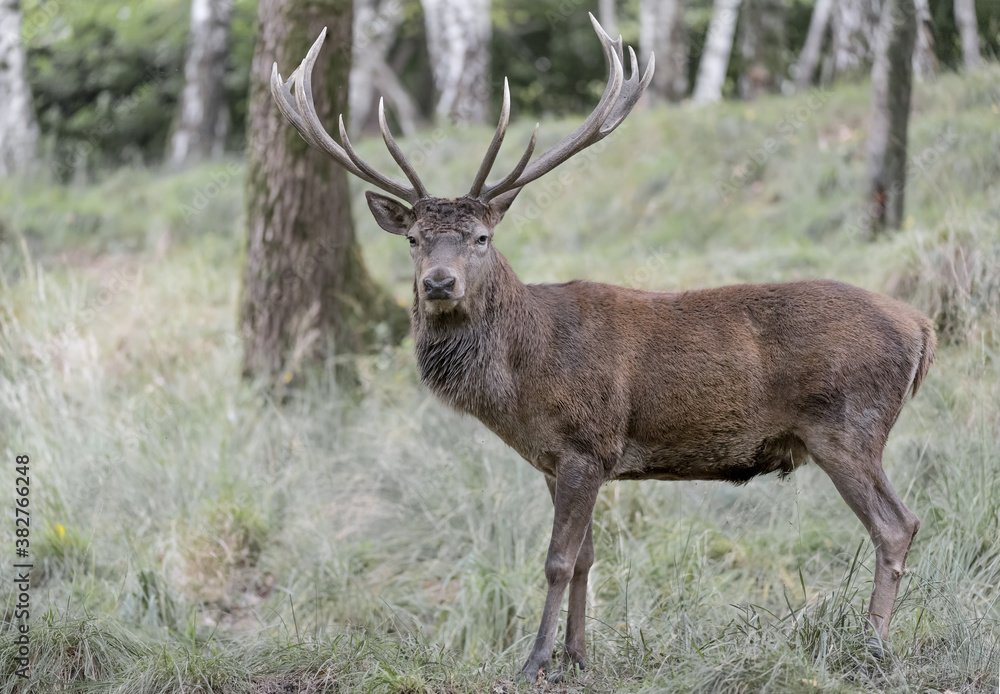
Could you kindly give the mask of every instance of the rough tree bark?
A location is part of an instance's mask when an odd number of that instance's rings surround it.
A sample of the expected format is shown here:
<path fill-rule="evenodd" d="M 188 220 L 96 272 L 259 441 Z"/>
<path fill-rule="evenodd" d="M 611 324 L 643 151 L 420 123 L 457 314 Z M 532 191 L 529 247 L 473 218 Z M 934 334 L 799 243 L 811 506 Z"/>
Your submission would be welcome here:
<path fill-rule="evenodd" d="M 490 77 L 490 0 L 423 0 L 428 46 L 436 88 L 439 94 L 436 111 L 438 117 L 458 124 L 485 123 L 491 90 Z"/>
<path fill-rule="evenodd" d="M 738 16 L 740 0 L 714 0 L 713 13 L 700 62 L 692 99 L 694 103 L 699 104 L 714 102 L 720 100 L 730 57 Z"/>
<path fill-rule="evenodd" d="M 20 0 L 0 0 L 0 178 L 21 172 L 36 154 L 38 130 L 32 105 L 30 89 L 25 76 L 25 52 L 21 40 L 21 30 L 22 20 Z"/>
<path fill-rule="evenodd" d="M 955 21 L 959 30 L 961 41 L 964 67 L 969 70 L 977 69 L 981 63 L 978 26 L 975 9 L 975 0 L 954 0 L 954 11 Z"/>
<path fill-rule="evenodd" d="M 872 108 L 867 149 L 868 169 L 867 196 L 866 200 L 870 233 L 875 234 L 886 228 L 899 228 L 903 222 L 906 179 L 907 136 L 912 84 L 912 59 L 916 40 L 917 20 L 914 0 L 885 0 L 878 32 L 875 61 L 872 71 Z"/>
<path fill-rule="evenodd" d="M 279 378 L 288 381 L 304 363 L 331 355 L 334 344 L 339 353 L 355 353 L 367 349 L 377 337 L 403 335 L 408 325 L 407 313 L 373 282 L 367 271 L 353 233 L 347 174 L 327 156 L 309 147 L 279 113 L 268 90 L 272 65 L 275 61 L 286 78 L 301 61 L 322 27 L 330 29 L 312 79 L 317 114 L 336 133 L 337 114 L 346 111 L 351 52 L 352 0 L 261 0 L 258 10 L 259 30 L 252 66 L 249 109 L 246 196 L 248 243 L 241 310 L 241 334 L 244 340 L 244 375 L 273 382 Z"/>
<path fill-rule="evenodd" d="M 833 0 L 817 0 L 812 13 L 806 40 L 799 57 L 795 71 L 795 85 L 798 90 L 804 90 L 812 83 L 813 77 L 819 64 L 824 40 L 830 21 Z"/>
<path fill-rule="evenodd" d="M 192 0 L 190 35 L 185 67 L 185 85 L 181 96 L 179 113 L 176 126 L 171 138 L 168 159 L 171 164 L 178 165 L 186 162 L 217 157 L 223 153 L 229 118 L 223 85 L 228 54 L 228 44 L 232 16 L 233 0 Z"/>
<path fill-rule="evenodd" d="M 684 20 L 685 0 L 640 0 L 640 52 L 644 58 L 652 52 L 656 55 L 656 69 L 651 82 L 646 92 L 652 100 L 667 100 L 679 103 L 686 95 L 688 88 L 688 53 L 687 30 Z"/>
<path fill-rule="evenodd" d="M 781 0 L 745 0 L 740 25 L 739 47 L 743 65 L 743 69 L 737 84 L 738 96 L 743 99 L 752 99 L 763 93 L 780 91 L 787 65 L 784 4 Z"/>

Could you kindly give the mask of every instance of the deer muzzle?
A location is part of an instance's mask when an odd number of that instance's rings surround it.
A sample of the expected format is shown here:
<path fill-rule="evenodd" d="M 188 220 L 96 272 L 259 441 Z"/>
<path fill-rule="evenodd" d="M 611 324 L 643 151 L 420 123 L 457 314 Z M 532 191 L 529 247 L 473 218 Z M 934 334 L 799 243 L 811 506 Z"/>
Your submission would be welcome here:
<path fill-rule="evenodd" d="M 454 306 L 464 295 L 465 284 L 451 268 L 438 266 L 425 273 L 421 281 L 423 297 L 429 309 L 431 304 L 437 304 L 434 308 L 449 308 Z"/>

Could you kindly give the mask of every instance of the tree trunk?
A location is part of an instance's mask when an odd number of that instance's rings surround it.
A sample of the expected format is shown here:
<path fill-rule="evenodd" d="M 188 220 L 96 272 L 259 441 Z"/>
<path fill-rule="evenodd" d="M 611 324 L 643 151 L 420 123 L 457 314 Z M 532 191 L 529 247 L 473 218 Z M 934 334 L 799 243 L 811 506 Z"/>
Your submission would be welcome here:
<path fill-rule="evenodd" d="M 763 93 L 771 93 L 779 91 L 784 80 L 787 66 L 786 59 L 785 15 L 782 0 L 748 0 L 744 4 L 740 26 L 740 51 L 743 69 L 736 87 L 741 99 L 752 99 Z"/>
<path fill-rule="evenodd" d="M 619 34 L 617 26 L 616 5 L 615 0 L 599 0 L 598 9 L 598 18 L 600 23 L 609 36 L 615 37 Z"/>
<path fill-rule="evenodd" d="M 259 28 L 252 66 L 249 104 L 246 197 L 248 243 L 241 311 L 241 333 L 244 340 L 244 375 L 273 382 L 278 376 L 287 383 L 304 363 L 331 355 L 333 344 L 342 354 L 363 351 L 382 335 L 397 336 L 406 331 L 407 314 L 376 286 L 368 274 L 354 236 L 346 172 L 325 154 L 309 147 L 279 113 L 268 90 L 272 65 L 275 61 L 286 78 L 298 65 L 324 25 L 330 30 L 312 78 L 316 110 L 324 124 L 336 123 L 336 116 L 347 107 L 352 25 L 351 0 L 261 0 L 258 10 Z"/>
<path fill-rule="evenodd" d="M 491 33 L 490 0 L 423 0 L 428 46 L 436 88 L 439 94 L 436 110 L 437 116 L 458 124 L 485 123 L 491 91 L 489 58 Z"/>
<path fill-rule="evenodd" d="M 799 57 L 795 72 L 795 85 L 798 90 L 803 91 L 812 83 L 813 77 L 819 64 L 827 28 L 829 26 L 833 0 L 817 0 L 812 13 L 806 40 Z"/>
<path fill-rule="evenodd" d="M 387 60 L 404 17 L 404 10 L 401 0 L 354 0 L 353 54 L 350 81 L 350 128 L 353 133 L 359 133 L 366 129 L 377 130 L 377 105 L 379 96 L 383 96 L 397 119 L 404 135 L 415 133 L 420 117 L 417 105 L 403 86 Z"/>
<path fill-rule="evenodd" d="M 720 100 L 733 43 L 739 8 L 740 0 L 714 0 L 713 13 L 700 62 L 692 102 L 699 104 L 714 102 Z"/>
<path fill-rule="evenodd" d="M 36 154 L 38 131 L 33 109 L 30 90 L 25 75 L 25 52 L 21 42 L 21 27 L 22 21 L 20 0 L 0 0 L 0 178 L 22 172 Z"/>
<path fill-rule="evenodd" d="M 833 62 L 833 68 L 836 74 L 840 74 L 851 69 L 858 68 L 867 49 L 859 45 L 861 17 L 861 0 L 838 0 L 835 4 L 835 8 L 833 16 L 833 40 L 832 44 Z"/>
<path fill-rule="evenodd" d="M 907 134 L 911 95 L 913 53 L 916 40 L 917 22 L 914 0 L 885 0 L 878 32 L 879 38 L 872 74 L 872 110 L 867 152 L 868 159 L 867 208 L 870 231 L 874 234 L 885 228 L 900 228 L 904 217 L 904 197 L 906 180 Z"/>
<path fill-rule="evenodd" d="M 915 0 L 917 23 L 916 43 L 913 58 L 913 70 L 915 77 L 921 80 L 929 80 L 934 78 L 937 67 L 937 61 L 933 48 L 933 35 L 931 31 L 932 22 L 928 0 Z"/>
<path fill-rule="evenodd" d="M 955 21 L 959 30 L 961 41 L 964 67 L 969 70 L 977 69 L 981 64 L 978 25 L 975 9 L 975 0 L 954 0 L 954 11 Z"/>
<path fill-rule="evenodd" d="M 225 74 L 233 4 L 233 0 L 192 0 L 190 36 L 185 68 L 185 85 L 181 95 L 178 121 L 170 142 L 169 163 L 179 165 L 186 162 L 219 157 L 223 153 L 229 118 L 223 83 Z"/>
<path fill-rule="evenodd" d="M 657 57 L 656 69 L 647 91 L 652 99 L 679 102 L 686 96 L 688 87 L 688 53 L 687 30 L 684 20 L 685 0 L 640 0 L 640 51 L 644 60 L 652 51 Z"/>
<path fill-rule="evenodd" d="M 877 48 L 876 36 L 881 15 L 883 0 L 838 0 L 834 3 L 833 26 L 833 69 L 836 74 L 842 74 L 862 71 L 872 64 Z"/>

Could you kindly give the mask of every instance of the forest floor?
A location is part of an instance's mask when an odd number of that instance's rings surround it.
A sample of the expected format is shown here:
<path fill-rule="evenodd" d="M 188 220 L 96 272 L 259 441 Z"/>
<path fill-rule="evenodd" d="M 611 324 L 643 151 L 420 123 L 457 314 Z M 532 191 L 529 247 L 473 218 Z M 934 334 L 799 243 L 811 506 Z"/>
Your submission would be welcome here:
<path fill-rule="evenodd" d="M 544 595 L 543 565 L 553 511 L 541 476 L 477 422 L 451 413 L 418 385 L 411 340 L 357 360 L 357 388 L 337 387 L 328 368 L 301 371 L 280 404 L 240 378 L 240 341 L 235 329 L 243 247 L 242 162 L 228 161 L 177 172 L 137 169 L 112 172 L 94 184 L 62 186 L 35 180 L 0 183 L 0 455 L 10 504 L 17 455 L 30 455 L 31 562 L 30 680 L 16 678 L 18 645 L 10 628 L 20 594 L 11 579 L 15 531 L 9 506 L 0 525 L 0 692 L 513 692 L 527 688 L 510 682 L 534 639 Z M 879 663 L 863 649 L 864 610 L 872 582 L 873 548 L 863 528 L 819 469 L 808 465 L 784 481 L 764 477 L 739 488 L 721 483 L 620 482 L 603 488 L 595 516 L 596 560 L 588 593 L 588 669 L 548 692 L 997 692 L 1000 672 L 1000 79 L 997 68 L 969 77 L 946 75 L 915 87 L 905 228 L 871 241 L 858 232 L 868 110 L 866 84 L 697 110 L 667 107 L 638 111 L 604 144 L 527 189 L 496 233 L 496 243 L 525 281 L 595 280 L 661 290 L 816 277 L 836 278 L 907 300 L 936 318 L 941 344 L 929 377 L 897 424 L 885 452 L 886 474 L 921 521 L 897 605 L 889 657 Z M 467 190 L 492 131 L 476 128 L 423 134 L 406 142 L 429 189 L 447 197 Z M 370 271 L 406 305 L 413 280 L 405 241 L 377 229 L 356 185 L 354 211 Z M 498 171 L 516 159 L 533 123 L 513 124 Z M 542 122 L 540 151 L 576 125 L 568 119 Z M 361 150 L 379 168 L 390 169 L 381 141 L 369 137 Z"/>

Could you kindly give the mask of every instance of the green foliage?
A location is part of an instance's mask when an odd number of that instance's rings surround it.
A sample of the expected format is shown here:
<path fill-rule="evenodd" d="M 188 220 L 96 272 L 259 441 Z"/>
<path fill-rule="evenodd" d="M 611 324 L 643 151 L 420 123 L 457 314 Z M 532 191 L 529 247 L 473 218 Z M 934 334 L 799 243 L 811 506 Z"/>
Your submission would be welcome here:
<path fill-rule="evenodd" d="M 188 32 L 190 3 L 185 0 L 143 0 L 124 5 L 112 3 L 57 3 L 25 0 L 22 35 L 28 50 L 28 77 L 33 93 L 35 110 L 45 138 L 46 157 L 56 179 L 64 181 L 75 175 L 84 175 L 126 163 L 134 165 L 161 159 L 183 87 L 183 69 Z M 230 60 L 225 81 L 232 122 L 232 146 L 242 145 L 250 61 L 255 33 L 255 6 L 254 0 L 236 0 L 234 11 Z"/>
<path fill-rule="evenodd" d="M 586 12 L 586 3 L 569 0 L 539 4 L 530 0 L 508 0 L 494 6 L 493 63 L 493 86 L 494 100 L 498 106 L 502 95 L 502 80 L 505 75 L 509 79 L 514 113 L 523 114 L 581 112 L 590 110 L 602 91 L 607 78 L 604 59 Z"/>
<path fill-rule="evenodd" d="M 54 173 L 64 180 L 76 170 L 144 160 L 162 151 L 182 82 L 182 70 L 187 20 L 187 2 L 154 0 L 126 5 L 95 3 L 71 3 L 54 12 L 54 5 L 36 0 L 24 4 L 24 34 L 28 41 L 28 73 L 35 100 L 35 109 L 44 133 L 48 134 Z"/>
<path fill-rule="evenodd" d="M 23 36 L 28 49 L 28 74 L 44 139 L 45 157 L 57 181 L 86 177 L 123 164 L 137 165 L 161 160 L 175 116 L 180 94 L 189 22 L 188 0 L 139 0 L 126 5 L 102 3 L 55 3 L 42 0 L 25 0 Z M 603 88 L 607 73 L 586 14 L 597 9 L 593 0 L 498 0 L 492 4 L 492 99 L 498 111 L 504 75 L 509 78 L 515 115 L 561 114 L 590 111 Z M 230 116 L 228 149 L 239 152 L 244 147 L 250 65 L 256 33 L 256 1 L 235 0 L 225 87 Z M 434 112 L 434 93 L 419 0 L 401 0 L 404 19 L 389 59 L 429 120 Z M 935 50 L 944 68 L 959 69 L 961 52 L 950 0 L 931 0 Z M 690 0 L 686 13 L 689 48 L 689 81 L 693 86 L 712 11 L 712 0 Z M 813 6 L 812 0 L 787 1 L 785 62 L 791 65 L 804 42 Z M 985 56 L 994 57 L 1000 53 L 1000 0 L 979 0 L 976 5 Z M 619 27 L 626 43 L 639 47 L 639 0 L 619 2 Z M 743 66 L 739 50 L 733 50 L 724 93 L 732 95 Z"/>
<path fill-rule="evenodd" d="M 954 17 L 954 2 L 950 0 L 929 0 L 928 4 L 931 17 L 931 29 L 935 54 L 943 66 L 953 70 L 962 68 L 962 51 L 960 38 Z M 980 49 L 984 57 L 995 60 L 1000 56 L 1000 0 L 976 0 L 975 5 L 976 16 L 978 20 L 981 44 Z"/>

